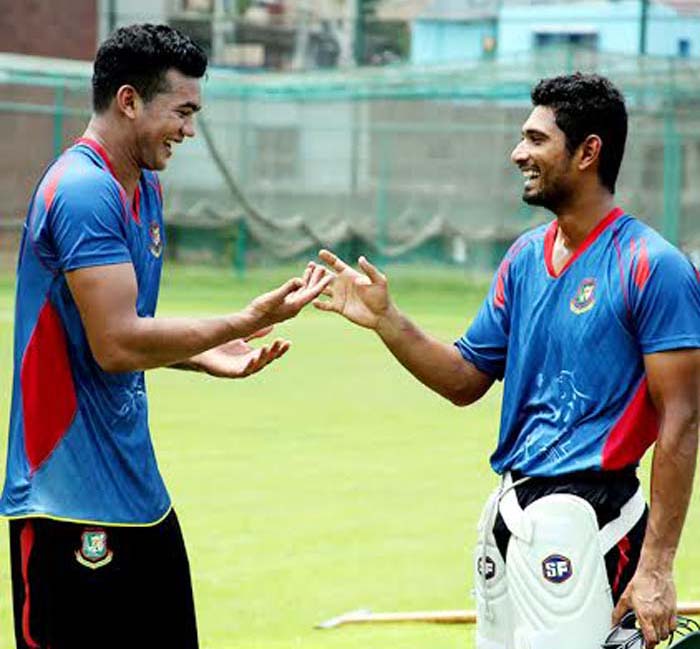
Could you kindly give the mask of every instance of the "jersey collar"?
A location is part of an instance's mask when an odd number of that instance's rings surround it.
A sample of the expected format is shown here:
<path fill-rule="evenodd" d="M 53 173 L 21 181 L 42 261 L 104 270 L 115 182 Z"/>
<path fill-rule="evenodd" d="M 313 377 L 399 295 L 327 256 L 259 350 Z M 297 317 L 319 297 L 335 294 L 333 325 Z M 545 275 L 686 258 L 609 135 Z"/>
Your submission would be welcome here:
<path fill-rule="evenodd" d="M 76 140 L 74 144 L 81 144 L 86 146 L 95 152 L 103 161 L 120 188 L 121 192 L 126 199 L 127 204 L 132 217 L 136 224 L 140 224 L 140 184 L 137 184 L 132 201 L 130 205 L 125 191 L 117 178 L 113 165 L 105 149 L 95 140 L 91 138 L 81 137 Z"/>
<path fill-rule="evenodd" d="M 551 222 L 545 234 L 544 243 L 544 255 L 546 267 L 549 275 L 553 278 L 558 278 L 572 265 L 574 261 L 584 253 L 606 229 L 610 225 L 618 218 L 624 214 L 624 210 L 619 207 L 615 207 L 594 227 L 574 253 L 567 261 L 558 273 L 554 271 L 552 256 L 553 258 L 553 249 L 558 229 L 558 223 L 556 219 Z"/>

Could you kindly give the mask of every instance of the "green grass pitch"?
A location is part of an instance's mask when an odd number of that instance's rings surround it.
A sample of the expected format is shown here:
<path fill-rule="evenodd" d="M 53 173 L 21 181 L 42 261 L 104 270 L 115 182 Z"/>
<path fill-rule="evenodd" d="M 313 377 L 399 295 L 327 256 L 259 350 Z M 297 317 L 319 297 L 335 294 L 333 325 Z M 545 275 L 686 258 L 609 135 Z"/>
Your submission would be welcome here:
<path fill-rule="evenodd" d="M 478 404 L 465 410 L 451 406 L 412 379 L 384 350 L 375 335 L 352 326 L 336 316 L 309 310 L 277 331 L 294 342 L 288 355 L 256 377 L 232 382 L 166 369 L 148 374 L 151 424 L 159 461 L 183 527 L 191 560 L 202 649 L 472 649 L 472 629 L 466 626 L 410 625 L 346 627 L 327 631 L 313 630 L 313 624 L 348 610 L 396 611 L 471 608 L 469 558 L 482 501 L 497 482 L 486 464 L 497 433 L 500 391 L 498 385 Z M 388 270 L 397 303 L 421 325 L 445 341 L 459 336 L 474 314 L 488 286 L 456 272 L 409 269 Z M 242 282 L 225 270 L 170 268 L 164 278 L 159 315 L 210 314 L 239 309 L 253 296 L 285 278 L 285 270 L 251 272 Z M 3 474 L 12 362 L 11 328 L 14 296 L 11 275 L 0 275 L 0 478 Z M 700 599 L 699 563 L 700 505 L 695 497 L 677 563 L 677 581 L 681 599 Z M 0 649 L 13 647 L 6 524 L 0 532 Z"/>

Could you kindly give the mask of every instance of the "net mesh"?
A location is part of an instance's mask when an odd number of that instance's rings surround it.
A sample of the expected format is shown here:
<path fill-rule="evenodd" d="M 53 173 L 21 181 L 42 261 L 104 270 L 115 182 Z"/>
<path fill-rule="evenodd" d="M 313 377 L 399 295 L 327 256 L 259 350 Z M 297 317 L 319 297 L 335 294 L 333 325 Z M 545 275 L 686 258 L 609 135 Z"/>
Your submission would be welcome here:
<path fill-rule="evenodd" d="M 237 264 L 274 263 L 312 254 L 321 245 L 353 254 L 359 250 L 381 259 L 426 260 L 491 268 L 515 235 L 552 216 L 520 202 L 522 179 L 509 157 L 530 108 L 529 89 L 540 78 L 577 69 L 609 75 L 625 92 L 630 114 L 630 135 L 618 185 L 618 202 L 692 253 L 700 248 L 700 184 L 700 65 L 689 60 L 615 57 L 568 49 L 550 51 L 547 55 L 449 67 L 397 68 L 279 75 L 246 75 L 214 69 L 205 84 L 205 114 L 198 126 L 201 136 L 182 144 L 162 177 L 166 195 L 166 213 L 171 252 L 184 259 Z M 1 159 L 0 181 L 5 199 L 4 230 L 22 218 L 32 186 L 43 164 L 81 133 L 89 115 L 89 68 L 17 70 L 6 63 L 0 89 L 3 137 L 11 154 Z"/>

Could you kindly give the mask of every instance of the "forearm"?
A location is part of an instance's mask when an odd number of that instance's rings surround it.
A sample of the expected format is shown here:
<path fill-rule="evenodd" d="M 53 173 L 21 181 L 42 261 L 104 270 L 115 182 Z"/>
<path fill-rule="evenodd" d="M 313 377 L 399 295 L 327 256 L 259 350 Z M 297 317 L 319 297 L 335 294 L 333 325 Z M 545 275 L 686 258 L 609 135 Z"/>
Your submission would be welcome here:
<path fill-rule="evenodd" d="M 189 357 L 183 360 L 165 366 L 170 369 L 174 369 L 186 371 L 201 372 L 206 372 L 206 360 L 207 354 L 212 350 L 208 350 Z"/>
<path fill-rule="evenodd" d="M 116 372 L 143 370 L 166 366 L 197 370 L 196 358 L 200 353 L 236 338 L 243 338 L 258 329 L 255 319 L 245 311 L 227 316 L 206 319 L 186 318 L 146 318 L 134 317 L 126 326 L 122 323 L 113 323 L 111 332 L 107 332 L 105 339 L 108 344 L 102 341 L 100 353 L 96 354 L 96 358 L 101 367 L 107 371 Z"/>
<path fill-rule="evenodd" d="M 442 342 L 425 333 L 396 308 L 392 305 L 376 327 L 376 331 L 388 349 L 401 364 L 423 384 L 457 405 L 467 405 L 475 401 L 483 395 L 493 381 L 465 361 L 454 345 Z"/>
<path fill-rule="evenodd" d="M 301 278 L 293 278 L 276 288 L 253 299 L 248 306 L 238 313 L 210 319 L 180 318 L 152 318 L 140 317 L 135 310 L 138 294 L 138 284 L 133 266 L 128 263 L 81 268 L 65 273 L 66 282 L 78 308 L 94 358 L 106 372 L 123 372 L 196 362 L 195 356 L 233 340 L 246 337 L 295 316 L 307 304 L 320 294 L 332 278 L 324 268 L 310 263 Z M 231 375 L 220 363 L 216 371 L 225 376 Z"/>
<path fill-rule="evenodd" d="M 184 360 L 169 364 L 170 365 L 164 366 L 169 369 L 173 369 L 187 371 L 196 371 L 194 372 L 202 371 L 199 365 L 195 362 L 196 356 Z"/>
<path fill-rule="evenodd" d="M 682 415 L 668 416 L 663 418 L 659 437 L 653 455 L 650 493 L 651 505 L 645 538 L 640 558 L 640 569 L 644 571 L 662 573 L 671 571 L 688 508 L 692 488 L 698 448 L 698 426 L 697 415 L 693 410 Z"/>

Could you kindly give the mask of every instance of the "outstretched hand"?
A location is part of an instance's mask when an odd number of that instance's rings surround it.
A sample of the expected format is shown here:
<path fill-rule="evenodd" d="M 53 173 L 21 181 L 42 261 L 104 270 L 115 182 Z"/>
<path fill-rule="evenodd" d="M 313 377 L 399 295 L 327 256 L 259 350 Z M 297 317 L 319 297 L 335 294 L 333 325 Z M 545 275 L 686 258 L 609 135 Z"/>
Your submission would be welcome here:
<path fill-rule="evenodd" d="M 247 308 L 257 327 L 265 327 L 295 317 L 301 310 L 305 306 L 319 296 L 332 280 L 334 275 L 321 265 L 309 262 L 302 278 L 293 278 L 278 288 L 255 298 Z"/>
<path fill-rule="evenodd" d="M 253 333 L 244 339 L 236 339 L 201 353 L 190 360 L 191 365 L 199 370 L 220 378 L 243 378 L 258 372 L 275 360 L 282 357 L 289 349 L 291 344 L 288 340 L 276 339 L 271 343 L 259 348 L 254 348 L 247 343 L 253 339 L 267 336 L 274 328 L 270 326 Z"/>
<path fill-rule="evenodd" d="M 391 307 L 386 277 L 362 255 L 358 261 L 362 273 L 358 272 L 329 250 L 320 250 L 319 257 L 335 274 L 335 278 L 323 291 L 323 295 L 331 299 L 326 300 L 316 299 L 313 305 L 320 310 L 337 313 L 354 323 L 367 328 L 376 330 Z"/>

